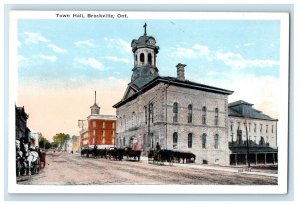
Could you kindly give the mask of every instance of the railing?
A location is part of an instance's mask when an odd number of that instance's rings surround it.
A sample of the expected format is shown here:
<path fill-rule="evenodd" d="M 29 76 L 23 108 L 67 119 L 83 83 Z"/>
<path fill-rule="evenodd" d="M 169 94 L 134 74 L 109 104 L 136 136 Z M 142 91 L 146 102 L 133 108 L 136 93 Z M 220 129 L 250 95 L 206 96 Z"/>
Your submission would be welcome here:
<path fill-rule="evenodd" d="M 239 142 L 238 141 L 230 142 L 228 142 L 229 147 L 245 147 L 246 149 L 247 145 L 247 141 L 245 140 Z M 269 142 L 265 143 L 266 142 L 261 142 L 258 144 L 255 142 L 251 140 L 249 142 L 249 147 L 269 147 L 270 145 L 270 143 Z"/>

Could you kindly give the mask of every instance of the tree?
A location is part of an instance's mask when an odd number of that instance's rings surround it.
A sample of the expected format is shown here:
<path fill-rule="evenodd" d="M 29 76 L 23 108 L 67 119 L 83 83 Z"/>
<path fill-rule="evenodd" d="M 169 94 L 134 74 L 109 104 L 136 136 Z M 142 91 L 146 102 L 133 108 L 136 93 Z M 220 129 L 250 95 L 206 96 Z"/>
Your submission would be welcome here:
<path fill-rule="evenodd" d="M 68 139 L 69 141 L 70 136 L 67 134 L 61 133 L 59 133 L 54 136 L 53 137 L 54 144 L 55 143 L 58 145 L 56 146 L 60 146 L 63 145 Z"/>
<path fill-rule="evenodd" d="M 51 144 L 50 143 L 42 134 L 43 133 L 39 133 L 39 142 L 38 143 L 40 148 L 44 148 L 47 149 L 51 148 Z"/>

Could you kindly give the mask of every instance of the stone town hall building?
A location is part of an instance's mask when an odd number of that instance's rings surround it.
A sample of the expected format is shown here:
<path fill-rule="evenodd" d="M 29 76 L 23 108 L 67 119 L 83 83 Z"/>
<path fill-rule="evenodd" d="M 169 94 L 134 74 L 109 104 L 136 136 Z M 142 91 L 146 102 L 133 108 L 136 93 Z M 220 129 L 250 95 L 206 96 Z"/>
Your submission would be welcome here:
<path fill-rule="evenodd" d="M 123 98 L 118 103 L 113 106 L 116 110 L 117 118 L 117 140 L 116 142 L 118 147 L 132 146 L 134 148 L 143 150 L 144 155 L 149 149 L 155 149 L 156 143 L 159 143 L 162 149 L 166 149 L 188 151 L 196 154 L 196 162 L 212 164 L 216 164 L 229 165 L 232 152 L 229 146 L 229 127 L 233 122 L 229 124 L 229 118 L 228 95 L 232 95 L 233 91 L 197 83 L 185 79 L 185 65 L 180 63 L 177 66 L 177 77 L 164 77 L 159 75 L 156 63 L 159 50 L 154 37 L 146 35 L 146 24 L 144 34 L 137 39 L 132 40 L 131 46 L 134 57 L 134 66 L 131 81 L 128 85 Z"/>

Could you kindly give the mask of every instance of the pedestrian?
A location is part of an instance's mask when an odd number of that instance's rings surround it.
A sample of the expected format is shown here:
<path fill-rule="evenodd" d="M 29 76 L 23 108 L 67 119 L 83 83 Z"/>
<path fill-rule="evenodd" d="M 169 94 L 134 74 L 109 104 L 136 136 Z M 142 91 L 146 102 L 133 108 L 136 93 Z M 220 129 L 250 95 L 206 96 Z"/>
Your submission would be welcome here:
<path fill-rule="evenodd" d="M 159 151 L 161 150 L 161 148 L 159 144 L 159 142 L 157 142 L 156 146 L 156 150 Z"/>

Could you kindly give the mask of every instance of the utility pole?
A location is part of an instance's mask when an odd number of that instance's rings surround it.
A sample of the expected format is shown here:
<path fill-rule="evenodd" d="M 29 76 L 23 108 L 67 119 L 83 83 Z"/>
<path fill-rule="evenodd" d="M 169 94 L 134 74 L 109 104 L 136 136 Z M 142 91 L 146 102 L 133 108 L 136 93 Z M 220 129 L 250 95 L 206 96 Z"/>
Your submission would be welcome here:
<path fill-rule="evenodd" d="M 247 160 L 248 168 L 250 168 L 250 163 L 249 156 L 250 158 L 249 147 L 249 139 L 248 135 L 247 122 L 245 117 L 245 122 L 246 136 L 246 140 L 247 154 Z"/>
<path fill-rule="evenodd" d="M 84 123 L 85 120 L 78 120 L 78 127 L 82 129 L 80 130 L 83 131 Z M 80 134 L 80 147 L 82 147 L 82 134 Z"/>

